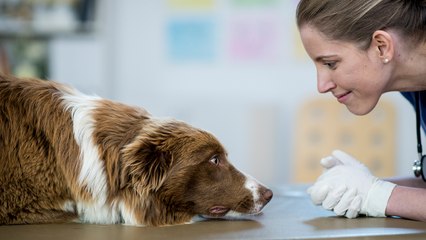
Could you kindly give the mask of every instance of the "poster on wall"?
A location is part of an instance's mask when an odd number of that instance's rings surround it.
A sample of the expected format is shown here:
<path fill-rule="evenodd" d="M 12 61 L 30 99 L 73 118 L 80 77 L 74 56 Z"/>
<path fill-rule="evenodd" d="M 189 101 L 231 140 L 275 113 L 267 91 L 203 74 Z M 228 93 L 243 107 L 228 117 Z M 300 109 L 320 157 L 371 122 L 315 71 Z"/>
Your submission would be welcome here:
<path fill-rule="evenodd" d="M 279 28 L 277 19 L 273 16 L 265 14 L 247 14 L 245 15 L 241 15 L 237 17 L 233 17 L 230 23 L 228 37 L 229 35 L 228 50 L 230 59 L 234 61 L 264 61 L 269 62 L 278 60 L 279 54 L 278 48 L 280 43 L 279 38 Z"/>
<path fill-rule="evenodd" d="M 215 58 L 217 50 L 217 40 L 216 34 L 217 30 L 216 23 L 213 16 L 213 12 L 216 0 L 168 0 L 167 4 L 169 16 L 167 19 L 166 34 L 166 41 L 167 45 L 168 59 L 174 62 L 210 62 Z"/>
<path fill-rule="evenodd" d="M 215 58 L 216 50 L 215 24 L 211 19 L 205 18 L 178 18 L 174 19 L 171 19 L 167 28 L 168 53 L 170 59 L 174 61 L 211 61 Z"/>
<path fill-rule="evenodd" d="M 168 2 L 168 6 L 173 9 L 211 9 L 214 7 L 215 3 L 216 0 L 169 0 Z"/>
<path fill-rule="evenodd" d="M 295 4 L 280 0 L 232 0 L 228 1 L 208 0 L 168 0 L 166 36 L 168 59 L 174 62 L 213 62 L 218 63 L 222 62 L 239 63 L 272 63 L 279 62 L 283 57 L 283 37 L 293 38 L 295 32 L 286 30 L 281 9 L 284 3 Z"/>

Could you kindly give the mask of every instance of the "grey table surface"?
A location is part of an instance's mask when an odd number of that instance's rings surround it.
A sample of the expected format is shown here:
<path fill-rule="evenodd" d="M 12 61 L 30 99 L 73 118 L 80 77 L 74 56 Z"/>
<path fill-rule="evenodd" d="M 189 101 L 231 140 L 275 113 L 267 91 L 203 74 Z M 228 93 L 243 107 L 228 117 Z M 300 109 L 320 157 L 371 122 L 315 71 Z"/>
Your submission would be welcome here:
<path fill-rule="evenodd" d="M 300 185 L 291 185 L 273 188 L 274 197 L 260 215 L 252 216 L 239 220 L 205 220 L 191 224 L 162 227 L 138 227 L 122 225 L 108 225 L 78 224 L 74 223 L 64 224 L 21 225 L 5 226 L 0 226 L 0 240 L 15 239 L 47 240 L 52 239 L 59 239 L 63 240 L 74 239 L 106 240 L 111 239 L 354 239 L 426 239 L 426 223 L 395 218 L 364 218 L 349 219 L 334 216 L 332 212 L 324 210 L 320 207 L 313 205 L 305 192 L 306 186 Z"/>

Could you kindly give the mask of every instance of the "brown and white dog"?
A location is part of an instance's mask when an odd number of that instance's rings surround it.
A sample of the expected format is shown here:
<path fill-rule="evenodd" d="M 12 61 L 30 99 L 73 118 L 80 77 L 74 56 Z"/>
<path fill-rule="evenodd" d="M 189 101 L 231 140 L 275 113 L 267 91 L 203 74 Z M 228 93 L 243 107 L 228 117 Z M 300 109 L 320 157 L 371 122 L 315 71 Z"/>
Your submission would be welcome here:
<path fill-rule="evenodd" d="M 83 94 L 63 84 L 50 81 L 17 78 L 12 76 L 0 75 L 0 224 L 44 223 L 78 221 L 87 223 L 145 225 L 158 226 L 189 223 L 197 216 L 223 217 L 259 213 L 272 197 L 272 191 L 236 169 L 227 159 L 227 154 L 220 142 L 212 134 L 176 120 L 155 118 L 143 109 Z"/>

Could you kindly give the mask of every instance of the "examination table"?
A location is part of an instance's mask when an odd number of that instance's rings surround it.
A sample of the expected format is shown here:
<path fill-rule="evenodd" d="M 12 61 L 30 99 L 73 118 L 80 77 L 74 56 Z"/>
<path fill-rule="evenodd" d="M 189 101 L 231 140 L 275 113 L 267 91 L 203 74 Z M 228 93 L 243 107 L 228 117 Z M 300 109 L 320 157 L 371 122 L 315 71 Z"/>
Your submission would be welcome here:
<path fill-rule="evenodd" d="M 274 187 L 274 196 L 261 215 L 248 217 L 244 220 L 205 220 L 192 224 L 163 227 L 138 227 L 122 225 L 100 225 L 71 223 L 67 224 L 17 225 L 13 226 L 0 226 L 0 240 L 11 240 L 22 239 L 37 240 L 41 239 L 46 240 L 54 239 L 63 240 L 84 240 L 155 239 L 250 239 L 344 239 L 426 239 L 426 223 L 395 218 L 364 218 L 348 219 L 341 217 L 336 217 L 333 213 L 313 205 L 305 192 L 306 186 L 297 186 Z"/>

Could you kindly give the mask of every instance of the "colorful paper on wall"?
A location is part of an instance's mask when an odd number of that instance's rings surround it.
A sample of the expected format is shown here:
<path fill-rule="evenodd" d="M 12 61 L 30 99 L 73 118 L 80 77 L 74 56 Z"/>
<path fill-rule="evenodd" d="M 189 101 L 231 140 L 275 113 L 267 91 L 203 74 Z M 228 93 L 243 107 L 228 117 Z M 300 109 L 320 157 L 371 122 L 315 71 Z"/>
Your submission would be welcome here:
<path fill-rule="evenodd" d="M 279 52 L 278 48 L 280 43 L 279 38 L 279 24 L 278 20 L 271 16 L 263 15 L 259 16 L 257 15 L 249 16 L 234 19 L 231 23 L 229 49 L 231 58 L 235 60 L 250 60 L 273 61 L 277 59 Z"/>
<path fill-rule="evenodd" d="M 174 60 L 182 61 L 193 60 L 212 60 L 215 56 L 216 41 L 215 32 L 215 27 L 212 20 L 208 19 L 203 19 L 191 18 L 189 19 L 175 19 L 170 21 L 168 25 L 168 43 L 169 57 Z"/>
<path fill-rule="evenodd" d="M 211 9 L 214 7 L 215 1 L 216 0 L 169 0 L 168 2 L 170 7 L 172 8 L 179 9 Z"/>

